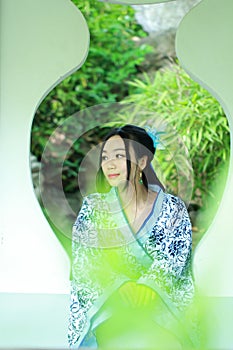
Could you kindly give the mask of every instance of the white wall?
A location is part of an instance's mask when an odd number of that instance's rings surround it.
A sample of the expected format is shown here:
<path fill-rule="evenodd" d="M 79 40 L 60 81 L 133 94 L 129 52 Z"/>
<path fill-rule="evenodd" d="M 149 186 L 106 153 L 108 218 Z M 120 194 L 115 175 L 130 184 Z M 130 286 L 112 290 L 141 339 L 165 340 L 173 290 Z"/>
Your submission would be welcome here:
<path fill-rule="evenodd" d="M 233 120 L 233 101 L 232 97 L 233 85 L 233 44 L 232 40 L 233 30 L 232 14 L 233 10 L 233 0 L 203 0 L 182 20 L 177 33 L 177 53 L 181 63 L 191 76 L 195 80 L 212 93 L 220 102 L 226 113 L 232 136 Z M 233 256 L 232 252 L 233 244 L 233 221 L 232 208 L 233 186 L 232 155 L 232 141 L 231 143 L 231 159 L 226 187 L 216 215 L 208 231 L 196 249 L 193 266 L 197 287 L 201 294 L 208 297 L 205 317 L 207 318 L 206 326 L 209 332 L 208 342 L 211 349 L 232 349 L 233 341 L 232 325 L 233 321 L 233 280 L 232 276 Z"/>
<path fill-rule="evenodd" d="M 47 346 L 43 339 L 47 339 L 49 345 L 59 348 L 59 342 L 62 338 L 61 347 L 66 345 L 65 333 L 67 328 L 63 325 L 68 321 L 64 317 L 67 313 L 67 297 L 69 293 L 69 275 L 70 265 L 68 257 L 44 217 L 34 194 L 31 178 L 29 159 L 30 148 L 31 126 L 35 111 L 44 97 L 55 85 L 82 65 L 87 55 L 89 43 L 89 34 L 86 22 L 81 14 L 69 0 L 1 0 L 1 59 L 0 67 L 1 77 L 0 124 L 1 172 L 0 194 L 1 212 L 0 268 L 0 299 L 1 307 L 0 330 L 4 329 L 0 339 L 0 347 L 38 347 Z M 44 334 L 46 329 L 51 331 L 47 337 L 37 336 Z M 18 328 L 26 331 L 19 335 Z M 36 316 L 43 315 L 43 322 Z M 51 309 L 56 310 L 56 314 L 51 313 Z M 53 323 L 57 325 L 54 329 Z"/>

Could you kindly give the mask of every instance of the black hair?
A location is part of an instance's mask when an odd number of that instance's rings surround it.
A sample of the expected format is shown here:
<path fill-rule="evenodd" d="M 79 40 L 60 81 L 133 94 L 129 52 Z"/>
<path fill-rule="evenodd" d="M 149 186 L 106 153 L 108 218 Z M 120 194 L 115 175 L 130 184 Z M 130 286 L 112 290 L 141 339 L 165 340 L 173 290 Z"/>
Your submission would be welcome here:
<path fill-rule="evenodd" d="M 96 179 L 97 192 L 108 192 L 111 188 L 106 179 L 103 173 L 101 165 L 102 161 L 102 152 L 105 145 L 106 141 L 112 137 L 117 135 L 121 137 L 123 141 L 125 146 L 127 167 L 127 180 L 129 181 L 131 169 L 131 160 L 129 151 L 129 147 L 130 141 L 136 141 L 131 143 L 135 153 L 136 159 L 141 159 L 144 155 L 148 157 L 147 165 L 142 171 L 142 180 L 144 185 L 148 190 L 148 184 L 154 184 L 158 185 L 163 189 L 165 189 L 158 179 L 152 167 L 151 162 L 154 156 L 156 149 L 153 142 L 152 138 L 148 134 L 144 128 L 128 124 L 121 127 L 112 129 L 105 137 L 100 151 L 99 168 Z"/>

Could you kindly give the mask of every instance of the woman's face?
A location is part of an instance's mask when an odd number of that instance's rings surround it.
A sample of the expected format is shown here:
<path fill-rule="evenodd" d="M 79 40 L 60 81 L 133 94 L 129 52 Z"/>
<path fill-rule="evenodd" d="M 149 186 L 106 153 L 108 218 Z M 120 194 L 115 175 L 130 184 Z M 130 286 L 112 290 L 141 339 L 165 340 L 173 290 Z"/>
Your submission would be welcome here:
<path fill-rule="evenodd" d="M 118 186 L 121 184 L 125 184 L 127 179 L 127 171 L 126 154 L 125 145 L 123 140 L 120 136 L 116 135 L 108 139 L 105 144 L 102 153 L 102 157 L 101 164 L 102 170 L 110 186 Z"/>

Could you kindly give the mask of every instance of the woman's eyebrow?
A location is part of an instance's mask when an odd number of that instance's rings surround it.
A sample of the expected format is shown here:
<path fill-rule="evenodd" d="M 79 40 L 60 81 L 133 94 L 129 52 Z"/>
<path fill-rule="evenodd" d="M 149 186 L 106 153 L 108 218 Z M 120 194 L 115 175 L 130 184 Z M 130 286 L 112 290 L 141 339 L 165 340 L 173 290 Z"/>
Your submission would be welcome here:
<path fill-rule="evenodd" d="M 118 148 L 116 149 L 111 150 L 113 151 L 125 151 L 125 149 L 123 148 Z M 105 150 L 103 150 L 102 153 L 107 153 L 107 151 Z"/>

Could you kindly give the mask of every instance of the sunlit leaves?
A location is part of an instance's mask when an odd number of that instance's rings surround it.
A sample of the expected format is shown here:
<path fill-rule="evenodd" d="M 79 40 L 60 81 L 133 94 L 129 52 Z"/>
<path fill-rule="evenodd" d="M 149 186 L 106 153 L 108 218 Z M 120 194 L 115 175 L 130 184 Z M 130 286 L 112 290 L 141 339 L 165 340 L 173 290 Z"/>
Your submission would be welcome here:
<path fill-rule="evenodd" d="M 32 129 L 32 137 L 31 148 L 33 153 L 40 159 L 42 152 L 49 137 L 59 124 L 61 124 L 69 117 L 75 113 L 88 107 L 108 102 L 113 102 L 120 101 L 131 92 L 135 89 L 129 86 L 127 81 L 136 78 L 138 71 L 138 67 L 144 60 L 146 53 L 150 51 L 150 47 L 145 45 L 139 46 L 135 43 L 135 37 L 141 37 L 146 35 L 134 18 L 134 10 L 129 6 L 124 6 L 113 4 L 102 3 L 94 0 L 73 0 L 73 2 L 83 14 L 88 24 L 90 32 L 90 47 L 88 56 L 83 66 L 77 71 L 60 83 L 45 99 L 39 107 L 35 117 Z M 84 153 L 88 149 L 79 140 L 72 150 L 73 153 L 69 156 L 75 164 L 76 172 L 65 162 L 63 181 L 65 190 L 74 191 L 77 187 L 77 182 L 76 178 L 79 165 Z M 90 121 L 83 120 L 79 123 L 87 123 L 87 127 L 91 127 Z"/>
<path fill-rule="evenodd" d="M 206 194 L 211 194 L 211 185 L 217 178 L 220 167 L 229 160 L 230 144 L 230 136 L 228 122 L 223 110 L 220 105 L 207 91 L 194 81 L 177 65 L 173 65 L 173 67 L 156 73 L 153 79 L 145 75 L 143 80 L 136 79 L 129 83 L 136 89 L 136 93 L 129 96 L 126 100 L 137 104 L 148 109 L 166 120 L 170 125 L 174 127 L 182 138 L 189 151 L 193 166 L 195 179 L 193 198 L 199 205 L 205 204 L 204 198 Z M 166 176 L 166 185 L 172 192 L 176 192 L 176 185 L 174 181 L 176 172 L 175 164 L 171 165 L 168 160 L 167 155 L 161 151 L 157 156 Z"/>

